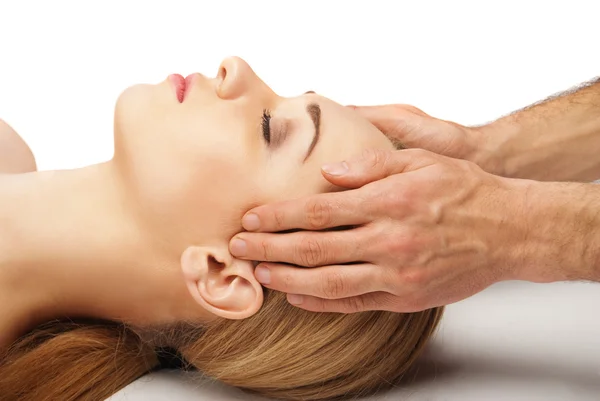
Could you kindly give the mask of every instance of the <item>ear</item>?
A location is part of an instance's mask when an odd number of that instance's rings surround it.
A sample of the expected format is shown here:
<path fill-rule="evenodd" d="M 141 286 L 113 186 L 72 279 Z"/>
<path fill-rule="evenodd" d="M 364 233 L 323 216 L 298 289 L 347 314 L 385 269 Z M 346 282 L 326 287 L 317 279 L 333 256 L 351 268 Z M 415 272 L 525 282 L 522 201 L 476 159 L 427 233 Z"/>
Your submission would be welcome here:
<path fill-rule="evenodd" d="M 227 245 L 221 247 L 205 247 L 193 246 L 186 248 L 181 257 L 181 265 L 186 285 L 192 296 L 203 308 L 217 316 L 229 319 L 243 319 L 254 315 L 261 307 L 263 303 L 263 289 L 260 283 L 254 278 L 254 267 L 252 262 L 234 258 L 229 252 Z"/>

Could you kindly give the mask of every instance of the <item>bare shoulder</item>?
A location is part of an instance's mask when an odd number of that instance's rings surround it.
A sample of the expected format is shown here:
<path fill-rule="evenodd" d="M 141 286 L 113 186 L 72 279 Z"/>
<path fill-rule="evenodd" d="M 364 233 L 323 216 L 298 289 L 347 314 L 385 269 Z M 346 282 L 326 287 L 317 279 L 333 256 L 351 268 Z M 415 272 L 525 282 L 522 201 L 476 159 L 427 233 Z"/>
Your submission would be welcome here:
<path fill-rule="evenodd" d="M 27 144 L 9 124 L 0 118 L 0 173 L 9 173 L 13 174 L 31 172 L 37 170 L 35 159 L 31 150 Z"/>

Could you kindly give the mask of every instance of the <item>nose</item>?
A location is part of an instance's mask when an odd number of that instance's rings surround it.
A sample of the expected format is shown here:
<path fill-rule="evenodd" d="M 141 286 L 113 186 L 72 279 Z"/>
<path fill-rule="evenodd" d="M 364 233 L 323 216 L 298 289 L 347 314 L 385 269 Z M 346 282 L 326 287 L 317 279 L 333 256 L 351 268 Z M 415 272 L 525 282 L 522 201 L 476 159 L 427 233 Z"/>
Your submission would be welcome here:
<path fill-rule="evenodd" d="M 235 99 L 255 91 L 263 91 L 266 89 L 270 92 L 268 87 L 255 73 L 246 61 L 238 57 L 228 57 L 222 61 L 217 74 L 217 93 L 220 98 L 230 100 Z"/>

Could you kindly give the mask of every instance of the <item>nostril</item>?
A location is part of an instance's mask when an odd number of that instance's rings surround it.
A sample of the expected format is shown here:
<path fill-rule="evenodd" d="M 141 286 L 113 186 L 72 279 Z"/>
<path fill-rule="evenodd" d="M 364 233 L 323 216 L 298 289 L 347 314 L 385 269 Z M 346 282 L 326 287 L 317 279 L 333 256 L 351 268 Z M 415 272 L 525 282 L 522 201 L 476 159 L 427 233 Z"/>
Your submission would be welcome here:
<path fill-rule="evenodd" d="M 224 80 L 226 76 L 226 71 L 225 67 L 221 66 L 219 69 L 218 74 L 218 78 L 222 80 Z"/>

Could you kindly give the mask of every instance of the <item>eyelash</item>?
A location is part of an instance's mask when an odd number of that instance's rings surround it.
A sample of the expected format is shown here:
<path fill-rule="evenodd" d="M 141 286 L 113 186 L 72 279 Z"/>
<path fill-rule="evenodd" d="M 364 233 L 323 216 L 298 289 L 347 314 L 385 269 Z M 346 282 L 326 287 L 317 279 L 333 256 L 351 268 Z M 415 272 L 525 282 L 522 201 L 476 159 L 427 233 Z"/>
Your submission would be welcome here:
<path fill-rule="evenodd" d="M 270 126 L 271 115 L 269 110 L 265 109 L 264 111 L 263 109 L 262 122 L 262 127 L 263 137 L 267 144 L 270 144 L 271 139 L 271 135 Z"/>

